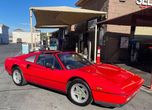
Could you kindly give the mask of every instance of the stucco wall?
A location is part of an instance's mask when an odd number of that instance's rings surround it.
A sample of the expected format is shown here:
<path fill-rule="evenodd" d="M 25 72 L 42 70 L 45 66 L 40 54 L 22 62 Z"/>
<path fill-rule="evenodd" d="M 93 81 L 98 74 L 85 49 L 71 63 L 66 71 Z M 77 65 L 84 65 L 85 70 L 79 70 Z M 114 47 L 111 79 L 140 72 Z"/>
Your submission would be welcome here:
<path fill-rule="evenodd" d="M 17 39 L 19 38 L 22 39 L 22 42 L 29 43 L 31 43 L 31 33 L 29 32 L 12 32 L 12 43 L 17 43 Z M 40 41 L 40 32 L 34 32 L 33 35 L 33 41 L 36 41 L 38 44 Z"/>

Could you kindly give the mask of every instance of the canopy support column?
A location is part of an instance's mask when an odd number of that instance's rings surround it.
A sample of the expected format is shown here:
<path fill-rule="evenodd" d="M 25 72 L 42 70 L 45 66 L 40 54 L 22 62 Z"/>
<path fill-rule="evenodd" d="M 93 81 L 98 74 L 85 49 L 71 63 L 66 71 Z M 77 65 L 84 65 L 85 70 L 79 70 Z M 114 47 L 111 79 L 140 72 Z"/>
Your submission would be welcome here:
<path fill-rule="evenodd" d="M 88 42 L 88 49 L 89 47 L 88 51 L 89 49 L 88 54 L 88 58 L 90 62 L 91 60 L 91 49 L 92 51 L 91 45 L 91 41 Z"/>
<path fill-rule="evenodd" d="M 94 63 L 96 63 L 97 51 L 97 31 L 98 33 L 97 23 L 95 26 L 95 36 L 94 49 Z"/>
<path fill-rule="evenodd" d="M 33 26 L 32 23 L 33 25 L 32 19 L 33 15 L 32 17 L 32 10 L 30 8 L 30 25 L 31 37 L 31 51 L 35 50 L 34 49 L 33 42 Z"/>
<path fill-rule="evenodd" d="M 138 19 L 133 16 L 132 18 L 131 25 L 130 40 L 134 38 L 136 27 L 136 19 Z"/>
<path fill-rule="evenodd" d="M 136 61 L 136 53 L 137 51 L 135 47 L 136 47 L 133 42 L 134 36 L 135 36 L 136 24 L 136 19 L 138 19 L 134 16 L 132 16 L 131 25 L 131 30 L 129 39 L 130 43 L 129 45 L 130 45 L 129 51 L 130 55 L 130 62 L 133 63 Z"/>

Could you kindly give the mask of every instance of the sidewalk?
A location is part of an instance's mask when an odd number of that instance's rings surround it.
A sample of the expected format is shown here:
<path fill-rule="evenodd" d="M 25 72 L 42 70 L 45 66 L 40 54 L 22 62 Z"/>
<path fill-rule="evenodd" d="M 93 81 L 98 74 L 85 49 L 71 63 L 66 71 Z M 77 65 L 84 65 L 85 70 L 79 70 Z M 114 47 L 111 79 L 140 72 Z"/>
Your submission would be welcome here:
<path fill-rule="evenodd" d="M 144 86 L 149 87 L 151 82 L 151 76 L 152 78 L 151 73 L 145 72 L 139 69 L 129 66 L 125 64 L 115 64 L 118 66 L 125 69 L 130 71 L 141 76 L 145 81 Z"/>

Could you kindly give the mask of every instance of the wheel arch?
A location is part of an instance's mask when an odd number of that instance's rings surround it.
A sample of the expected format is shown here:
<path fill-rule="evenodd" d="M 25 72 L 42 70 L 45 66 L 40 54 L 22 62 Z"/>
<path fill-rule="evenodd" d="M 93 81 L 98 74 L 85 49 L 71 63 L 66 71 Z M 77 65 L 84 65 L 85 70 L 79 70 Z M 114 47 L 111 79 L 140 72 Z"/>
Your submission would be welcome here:
<path fill-rule="evenodd" d="M 12 72 L 11 76 L 13 77 L 13 72 L 14 68 L 16 68 L 20 70 L 21 77 L 22 81 L 20 84 L 15 83 L 15 80 L 14 82 L 16 85 L 21 86 L 28 84 L 27 83 L 26 79 L 25 79 L 23 74 L 21 70 L 19 65 L 17 64 L 13 64 L 11 70 L 12 68 Z"/>
<path fill-rule="evenodd" d="M 91 104 L 94 100 L 94 99 L 91 87 L 89 84 L 90 83 L 86 81 L 86 79 L 81 77 L 75 76 L 76 77 L 72 77 L 68 80 L 66 90 L 67 95 L 68 93 L 68 88 L 70 84 L 70 82 L 75 80 L 78 79 L 79 79 L 85 82 L 87 85 L 86 85 L 89 89 L 89 90 L 91 97 L 91 102 L 90 102 Z"/>
<path fill-rule="evenodd" d="M 20 67 L 19 66 L 18 64 L 13 64 L 11 68 L 11 72 L 13 73 L 13 69 L 16 67 Z"/>
<path fill-rule="evenodd" d="M 89 86 L 89 87 L 91 91 L 91 88 L 88 82 L 83 78 L 78 76 L 73 76 L 75 77 L 72 77 L 67 81 L 66 92 L 68 88 L 71 81 L 78 79 L 82 80 L 83 81 Z"/>

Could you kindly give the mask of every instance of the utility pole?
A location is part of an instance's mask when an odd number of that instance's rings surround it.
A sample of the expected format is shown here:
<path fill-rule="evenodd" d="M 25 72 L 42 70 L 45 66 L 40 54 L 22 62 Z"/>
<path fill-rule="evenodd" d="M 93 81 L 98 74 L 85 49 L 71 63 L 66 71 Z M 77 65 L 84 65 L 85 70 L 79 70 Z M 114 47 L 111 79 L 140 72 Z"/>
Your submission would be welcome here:
<path fill-rule="evenodd" d="M 34 49 L 33 44 L 33 27 L 32 23 L 33 25 L 32 20 L 32 9 L 30 9 L 30 25 L 31 37 L 31 51 L 35 50 Z"/>

